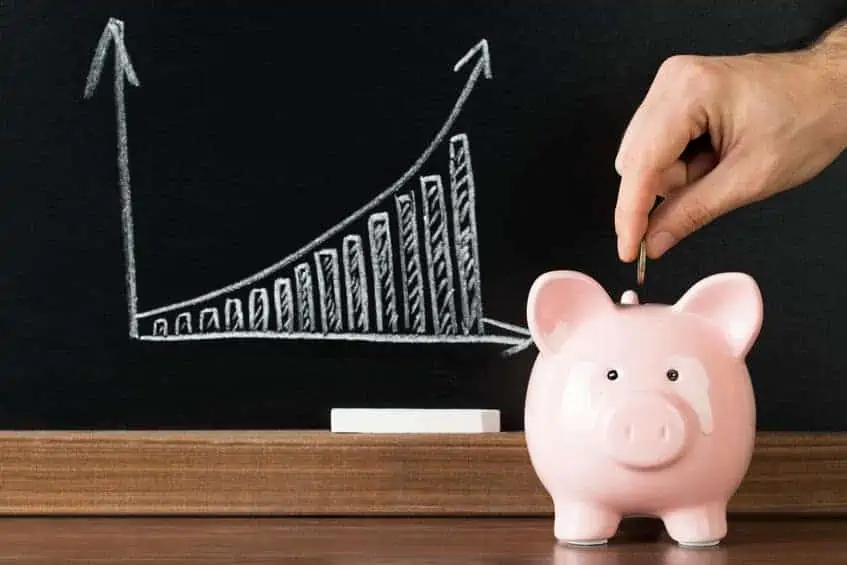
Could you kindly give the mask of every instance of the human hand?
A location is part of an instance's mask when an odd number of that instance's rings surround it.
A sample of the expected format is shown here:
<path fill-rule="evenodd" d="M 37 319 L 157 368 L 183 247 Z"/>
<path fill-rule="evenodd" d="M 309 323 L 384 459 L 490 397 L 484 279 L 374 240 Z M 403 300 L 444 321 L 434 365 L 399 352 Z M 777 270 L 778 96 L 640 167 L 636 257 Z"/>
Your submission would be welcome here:
<path fill-rule="evenodd" d="M 804 51 L 765 55 L 755 54 L 719 57 L 673 56 L 661 66 L 641 106 L 636 111 L 622 139 L 615 166 L 621 178 L 615 217 L 619 256 L 625 263 L 635 260 L 641 240 L 646 237 L 648 256 L 654 259 L 699 228 L 733 210 L 805 183 L 824 169 L 847 147 L 847 32 L 846 26 L 840 35 Z M 692 140 L 706 141 L 704 149 L 683 155 Z M 657 195 L 665 198 L 651 214 Z"/>

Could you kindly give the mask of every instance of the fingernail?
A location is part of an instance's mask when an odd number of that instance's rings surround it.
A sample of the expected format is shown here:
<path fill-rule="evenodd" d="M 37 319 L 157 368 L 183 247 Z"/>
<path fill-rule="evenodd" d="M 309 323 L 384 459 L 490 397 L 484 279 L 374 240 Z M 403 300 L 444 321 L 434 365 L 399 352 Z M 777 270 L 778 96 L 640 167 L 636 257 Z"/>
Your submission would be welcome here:
<path fill-rule="evenodd" d="M 649 255 L 653 258 L 657 258 L 669 250 L 676 242 L 675 238 L 668 232 L 662 231 L 649 236 L 647 240 L 647 244 Z"/>

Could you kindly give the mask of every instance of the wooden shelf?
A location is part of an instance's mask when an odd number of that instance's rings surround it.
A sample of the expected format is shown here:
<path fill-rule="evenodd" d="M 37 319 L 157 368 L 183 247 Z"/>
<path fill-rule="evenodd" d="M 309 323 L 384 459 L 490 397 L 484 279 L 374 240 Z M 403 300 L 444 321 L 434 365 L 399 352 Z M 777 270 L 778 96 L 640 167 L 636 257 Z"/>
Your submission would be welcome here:
<path fill-rule="evenodd" d="M 0 514 L 225 515 L 550 515 L 552 508 L 529 463 L 522 433 L 451 435 L 354 435 L 315 431 L 81 432 L 0 432 Z M 729 509 L 732 513 L 847 514 L 847 434 L 760 433 L 750 471 Z"/>

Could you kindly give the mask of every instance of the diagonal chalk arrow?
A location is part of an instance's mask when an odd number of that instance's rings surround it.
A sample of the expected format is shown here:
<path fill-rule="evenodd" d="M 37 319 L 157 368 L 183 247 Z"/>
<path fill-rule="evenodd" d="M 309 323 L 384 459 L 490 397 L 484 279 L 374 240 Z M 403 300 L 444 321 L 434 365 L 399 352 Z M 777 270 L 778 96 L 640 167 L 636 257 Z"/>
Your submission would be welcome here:
<path fill-rule="evenodd" d="M 386 198 L 404 186 L 410 179 L 414 177 L 444 139 L 453 126 L 481 76 L 491 79 L 491 60 L 487 40 L 483 38 L 472 47 L 454 66 L 454 73 L 460 70 L 476 57 L 476 62 L 472 67 L 464 86 L 457 99 L 448 117 L 436 133 L 429 145 L 411 166 L 393 183 L 360 208 L 313 240 L 272 265 L 230 285 L 193 298 L 139 313 L 142 319 L 194 305 L 251 285 L 277 271 L 288 266 L 342 231 L 376 207 Z"/>
<path fill-rule="evenodd" d="M 459 70 L 472 59 L 476 54 L 481 52 L 481 56 L 478 64 L 482 65 L 482 69 L 486 78 L 492 79 L 491 60 L 487 39 L 483 38 L 460 59 L 454 66 L 454 73 Z"/>
<path fill-rule="evenodd" d="M 124 249 L 126 268 L 126 284 L 129 313 L 130 335 L 133 339 L 138 337 L 137 300 L 132 211 L 125 97 L 125 80 L 137 88 L 140 84 L 129 57 L 124 41 L 124 22 L 110 17 L 97 44 L 85 85 L 84 98 L 88 99 L 93 95 L 101 77 L 110 44 L 114 44 L 114 89 L 117 124 L 117 139 L 119 180 L 122 208 L 122 222 Z"/>

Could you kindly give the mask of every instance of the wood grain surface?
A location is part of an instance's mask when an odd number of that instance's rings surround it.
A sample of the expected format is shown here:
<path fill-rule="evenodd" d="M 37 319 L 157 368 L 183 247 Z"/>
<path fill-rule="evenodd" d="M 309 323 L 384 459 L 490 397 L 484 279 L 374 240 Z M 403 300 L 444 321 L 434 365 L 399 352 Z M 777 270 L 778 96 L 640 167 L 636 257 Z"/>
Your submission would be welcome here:
<path fill-rule="evenodd" d="M 552 512 L 551 504 L 530 466 L 522 433 L 451 435 L 356 435 L 321 432 L 5 432 L 0 435 L 0 514 L 217 515 L 447 515 L 546 516 Z M 847 434 L 761 433 L 750 470 L 729 511 L 739 514 L 781 513 L 847 515 Z"/>
<path fill-rule="evenodd" d="M 729 535 L 719 547 L 704 549 L 683 549 L 670 540 L 660 523 L 645 521 L 624 521 L 618 535 L 605 547 L 579 549 L 557 544 L 553 538 L 551 519 L 453 518 L 109 518 L 8 518 L 0 520 L 0 537 L 4 542 L 0 561 L 30 564 L 79 563 L 231 564 L 247 565 L 288 563 L 334 565 L 424 565 L 454 563 L 464 565 L 768 565 L 842 565 L 847 562 L 847 522 L 841 520 L 809 519 L 789 520 L 737 519 L 729 523 Z"/>

